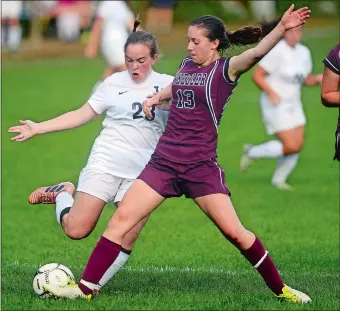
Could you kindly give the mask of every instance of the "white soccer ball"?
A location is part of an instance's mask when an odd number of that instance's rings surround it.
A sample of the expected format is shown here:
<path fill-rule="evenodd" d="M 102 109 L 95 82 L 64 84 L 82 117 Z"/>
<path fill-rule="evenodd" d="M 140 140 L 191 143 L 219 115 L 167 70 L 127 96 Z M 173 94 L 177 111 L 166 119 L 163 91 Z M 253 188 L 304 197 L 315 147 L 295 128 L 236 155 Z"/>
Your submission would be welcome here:
<path fill-rule="evenodd" d="M 74 275 L 69 268 L 64 265 L 56 263 L 51 263 L 39 267 L 35 274 L 33 281 L 33 288 L 35 292 L 39 297 L 44 298 L 48 298 L 52 296 L 44 290 L 43 286 L 47 284 L 66 285 L 70 284 L 70 280 L 75 281 Z"/>

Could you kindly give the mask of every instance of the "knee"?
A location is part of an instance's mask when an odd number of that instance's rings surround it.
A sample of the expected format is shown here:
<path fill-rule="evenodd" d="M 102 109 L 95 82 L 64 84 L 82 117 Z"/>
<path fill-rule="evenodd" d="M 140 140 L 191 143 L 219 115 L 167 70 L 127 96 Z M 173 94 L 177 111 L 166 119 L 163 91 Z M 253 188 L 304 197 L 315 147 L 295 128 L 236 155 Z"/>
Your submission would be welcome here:
<path fill-rule="evenodd" d="M 64 228 L 65 233 L 70 239 L 75 240 L 80 240 L 85 238 L 88 237 L 92 230 L 87 230 L 82 228 L 76 227 L 68 227 Z"/>
<path fill-rule="evenodd" d="M 301 140 L 296 140 L 292 141 L 288 141 L 284 143 L 284 154 L 286 155 L 298 153 L 301 151 L 303 145 L 303 141 Z"/>

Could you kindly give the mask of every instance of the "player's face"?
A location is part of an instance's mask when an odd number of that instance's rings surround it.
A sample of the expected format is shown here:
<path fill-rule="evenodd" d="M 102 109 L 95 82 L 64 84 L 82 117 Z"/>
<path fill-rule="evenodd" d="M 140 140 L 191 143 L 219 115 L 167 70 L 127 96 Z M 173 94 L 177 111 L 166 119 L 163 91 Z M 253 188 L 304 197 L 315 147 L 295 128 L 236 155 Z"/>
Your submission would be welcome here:
<path fill-rule="evenodd" d="M 148 76 L 152 70 L 152 66 L 156 63 L 158 57 L 156 54 L 153 59 L 150 54 L 150 49 L 147 45 L 139 43 L 134 44 L 129 44 L 126 49 L 125 54 L 125 62 L 129 73 L 133 81 L 137 83 L 143 82 Z"/>
<path fill-rule="evenodd" d="M 289 45 L 294 47 L 296 44 L 300 42 L 302 38 L 303 30 L 302 26 L 298 26 L 300 27 L 293 28 L 285 32 L 284 38 L 287 42 Z"/>
<path fill-rule="evenodd" d="M 188 44 L 187 49 L 189 54 L 192 58 L 193 62 L 197 64 L 203 64 L 207 62 L 207 60 L 212 58 L 216 52 L 219 42 L 219 40 L 210 41 L 206 36 L 207 32 L 206 28 L 194 26 L 190 26 L 188 29 L 187 40 L 188 38 Z"/>

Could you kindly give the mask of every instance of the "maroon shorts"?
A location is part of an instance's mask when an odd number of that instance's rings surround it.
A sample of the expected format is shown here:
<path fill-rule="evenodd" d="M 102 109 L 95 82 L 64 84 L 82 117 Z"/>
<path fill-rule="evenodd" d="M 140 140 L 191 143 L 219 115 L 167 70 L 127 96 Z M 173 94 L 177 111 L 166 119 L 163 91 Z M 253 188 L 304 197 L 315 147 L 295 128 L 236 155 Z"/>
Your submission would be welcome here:
<path fill-rule="evenodd" d="M 226 194 L 230 196 L 231 194 L 225 183 L 224 171 L 219 166 L 215 158 L 210 159 L 192 164 L 182 164 L 170 161 L 155 153 L 154 153 L 149 162 L 138 177 L 138 179 L 142 180 L 162 196 L 166 198 L 173 197 L 179 197 L 184 195 L 188 198 L 194 198 L 211 194 L 222 193 Z"/>

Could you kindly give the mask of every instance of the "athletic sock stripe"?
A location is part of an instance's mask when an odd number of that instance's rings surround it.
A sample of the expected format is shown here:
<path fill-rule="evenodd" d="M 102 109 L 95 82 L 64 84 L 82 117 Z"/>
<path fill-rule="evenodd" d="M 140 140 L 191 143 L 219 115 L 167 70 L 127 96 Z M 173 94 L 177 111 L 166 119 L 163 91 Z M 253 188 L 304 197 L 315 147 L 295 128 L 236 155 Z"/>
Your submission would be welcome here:
<path fill-rule="evenodd" d="M 124 254 L 130 255 L 132 251 L 133 250 L 128 250 L 124 248 L 121 248 L 121 252 L 126 253 Z"/>
<path fill-rule="evenodd" d="M 60 225 L 62 225 L 62 219 L 65 214 L 69 213 L 69 212 L 71 208 L 72 207 L 68 207 L 64 209 L 63 209 L 60 214 L 60 218 L 59 219 Z"/>
<path fill-rule="evenodd" d="M 262 263 L 267 256 L 268 255 L 268 251 L 266 251 L 262 258 L 258 261 L 258 263 L 254 265 L 254 269 L 255 267 L 257 269 Z"/>
<path fill-rule="evenodd" d="M 96 284 L 94 284 L 90 282 L 84 281 L 86 280 L 81 279 L 80 282 L 81 283 L 91 290 L 94 291 L 92 290 L 96 289 Z"/>

